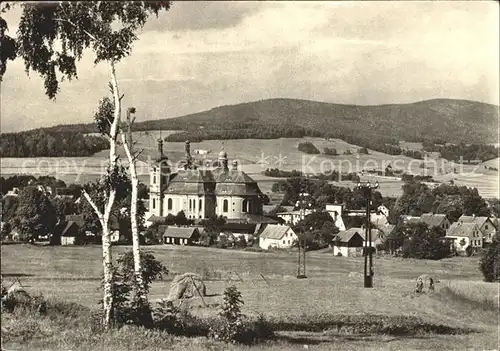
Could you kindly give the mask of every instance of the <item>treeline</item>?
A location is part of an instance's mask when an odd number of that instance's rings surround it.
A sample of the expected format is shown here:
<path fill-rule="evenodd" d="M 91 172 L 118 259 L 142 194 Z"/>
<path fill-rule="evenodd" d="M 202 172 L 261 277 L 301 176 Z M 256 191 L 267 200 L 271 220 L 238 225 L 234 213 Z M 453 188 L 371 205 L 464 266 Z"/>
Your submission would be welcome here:
<path fill-rule="evenodd" d="M 416 181 L 404 183 L 403 188 L 403 195 L 399 197 L 391 211 L 391 216 L 399 217 L 399 215 L 403 215 L 420 216 L 424 213 L 433 213 L 446 214 L 448 218 L 451 222 L 455 222 L 462 214 L 466 215 L 487 216 L 491 215 L 489 207 L 485 199 L 480 196 L 477 189 L 454 185 L 442 184 L 432 189 L 423 183 Z"/>
<path fill-rule="evenodd" d="M 405 156 L 410 157 L 416 159 L 423 159 L 422 154 L 420 151 L 414 150 L 405 150 L 401 153 Z"/>
<path fill-rule="evenodd" d="M 29 185 L 34 185 L 32 186 L 41 185 L 54 189 L 61 188 L 66 188 L 67 186 L 65 182 L 52 176 L 41 176 L 37 177 L 30 175 L 16 175 L 5 178 L 0 176 L 0 194 L 3 195 L 9 191 L 15 188 L 21 189 Z"/>
<path fill-rule="evenodd" d="M 360 182 L 360 177 L 355 173 L 340 173 L 334 170 L 333 170 L 319 174 L 308 174 L 307 178 L 325 181 L 345 181 Z M 305 177 L 304 173 L 300 171 L 295 170 L 287 171 L 276 169 L 269 168 L 262 172 L 265 176 L 280 178 Z M 280 192 L 281 190 L 279 187 L 278 183 L 274 183 L 272 189 L 273 192 Z"/>
<path fill-rule="evenodd" d="M 463 143 L 456 145 L 451 145 L 435 144 L 431 142 L 425 142 L 423 145 L 425 151 L 430 152 L 439 152 L 442 158 L 452 161 L 463 162 L 468 162 L 474 160 L 486 161 L 492 159 L 499 157 L 499 149 L 492 145 L 482 144 L 475 144 L 467 145 Z"/>
<path fill-rule="evenodd" d="M 42 129 L 24 132 L 0 134 L 0 157 L 69 157 L 90 156 L 102 150 L 109 149 L 109 141 L 100 136 L 86 135 L 79 133 L 65 131 L 63 132 L 48 132 Z"/>
<path fill-rule="evenodd" d="M 282 201 L 282 205 L 295 206 L 296 202 L 299 198 L 299 194 L 304 191 L 312 196 L 311 203 L 317 209 L 324 209 L 326 204 L 336 202 L 345 204 L 347 209 L 356 210 L 363 209 L 366 205 L 366 200 L 361 190 L 356 188 L 352 189 L 348 187 L 342 187 L 330 184 L 324 179 L 318 179 L 294 177 L 281 180 L 274 184 L 272 190 L 284 193 L 284 197 Z M 374 191 L 370 208 L 375 209 L 383 203 L 382 194 L 378 191 Z"/>
<path fill-rule="evenodd" d="M 285 125 L 271 124 L 267 125 L 247 123 L 248 124 L 237 123 L 230 123 L 226 125 L 213 125 L 207 128 L 192 129 L 187 131 L 171 134 L 165 138 L 165 141 L 172 142 L 183 142 L 187 140 L 194 142 L 200 142 L 204 140 L 216 140 L 239 139 L 262 139 L 291 138 L 301 138 L 306 136 L 315 137 L 321 137 L 322 133 L 313 129 L 306 128 L 293 125 Z"/>
<path fill-rule="evenodd" d="M 303 176 L 303 173 L 299 171 L 295 170 L 289 171 L 281 170 L 277 168 L 276 169 L 270 168 L 269 168 L 262 172 L 264 176 L 273 177 L 281 177 L 285 178 L 290 177 L 299 177 Z"/>

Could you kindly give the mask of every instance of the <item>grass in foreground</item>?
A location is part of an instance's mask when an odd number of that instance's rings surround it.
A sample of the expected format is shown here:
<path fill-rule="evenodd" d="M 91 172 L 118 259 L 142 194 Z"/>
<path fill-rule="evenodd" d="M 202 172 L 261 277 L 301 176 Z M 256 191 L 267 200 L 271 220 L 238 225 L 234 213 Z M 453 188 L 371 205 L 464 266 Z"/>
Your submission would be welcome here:
<path fill-rule="evenodd" d="M 417 343 L 427 350 L 433 345 L 457 346 L 456 340 L 462 343 L 480 342 L 475 347 L 492 345 L 491 339 L 473 330 L 433 324 L 415 316 L 397 317 L 370 315 L 305 315 L 301 318 L 281 320 L 276 318 L 270 321 L 270 326 L 278 332 L 275 338 L 259 345 L 249 346 L 224 344 L 203 336 L 193 337 L 174 336 L 164 331 L 133 326 L 127 326 L 105 332 L 96 328 L 95 318 L 92 310 L 77 304 L 70 304 L 50 299 L 47 303 L 47 314 L 43 315 L 24 309 L 17 309 L 12 313 L 2 313 L 2 346 L 6 349 L 29 350 L 45 349 L 56 350 L 102 350 L 106 349 L 133 350 L 187 349 L 191 350 L 214 349 L 294 349 L 306 345 L 339 349 L 350 349 L 354 346 L 371 345 L 382 348 L 404 344 L 406 348 Z"/>

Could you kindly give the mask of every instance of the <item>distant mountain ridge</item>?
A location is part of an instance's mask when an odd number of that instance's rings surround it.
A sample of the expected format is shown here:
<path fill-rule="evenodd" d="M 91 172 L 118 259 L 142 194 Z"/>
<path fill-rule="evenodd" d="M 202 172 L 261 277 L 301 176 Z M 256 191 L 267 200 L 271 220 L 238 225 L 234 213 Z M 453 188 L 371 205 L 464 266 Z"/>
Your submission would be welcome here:
<path fill-rule="evenodd" d="M 281 98 L 275 98 L 244 103 L 216 107 L 209 110 L 180 117 L 145 121 L 137 123 L 135 130 L 174 130 L 219 129 L 241 130 L 246 128 L 259 126 L 288 127 L 293 126 L 314 132 L 356 136 L 360 135 L 366 138 L 391 138 L 396 140 L 417 141 L 438 139 L 453 143 L 489 143 L 498 142 L 498 124 L 499 106 L 474 101 L 453 99 L 435 99 L 403 104 L 367 105 L 363 106 L 320 102 L 308 100 Z M 76 131 L 84 133 L 97 132 L 93 124 L 76 124 L 42 128 L 51 131 Z"/>

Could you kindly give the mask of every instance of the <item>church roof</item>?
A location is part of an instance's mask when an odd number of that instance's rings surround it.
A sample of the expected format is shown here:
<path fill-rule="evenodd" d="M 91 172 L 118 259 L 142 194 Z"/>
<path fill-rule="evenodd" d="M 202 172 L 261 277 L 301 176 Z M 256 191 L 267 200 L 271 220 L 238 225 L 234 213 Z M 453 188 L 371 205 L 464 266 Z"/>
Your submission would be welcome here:
<path fill-rule="evenodd" d="M 218 183 L 257 183 L 244 172 L 239 170 L 235 170 L 229 169 L 224 171 L 223 169 L 219 168 L 215 170 L 214 169 L 213 174 L 214 180 Z"/>
<path fill-rule="evenodd" d="M 193 169 L 179 170 L 177 174 L 173 176 L 168 186 L 164 189 L 165 193 L 180 194 L 199 194 L 197 195 L 207 194 L 226 195 L 238 195 L 259 196 L 261 192 L 256 182 L 243 171 L 235 170 L 224 170 L 220 168 L 213 170 L 203 170 Z"/>
<path fill-rule="evenodd" d="M 212 172 L 208 170 L 186 169 L 188 170 L 179 170 L 176 174 L 171 181 L 171 183 L 176 182 L 201 183 L 208 182 L 214 182 L 214 178 Z"/>

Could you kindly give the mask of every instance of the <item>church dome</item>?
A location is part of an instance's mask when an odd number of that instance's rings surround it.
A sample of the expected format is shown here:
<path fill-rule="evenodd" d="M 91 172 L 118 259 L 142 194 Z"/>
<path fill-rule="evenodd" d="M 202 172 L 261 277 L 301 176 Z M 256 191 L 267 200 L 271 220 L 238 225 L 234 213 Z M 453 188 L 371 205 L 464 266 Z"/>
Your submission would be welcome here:
<path fill-rule="evenodd" d="M 227 158 L 227 153 L 225 151 L 221 151 L 219 154 L 219 158 Z"/>

